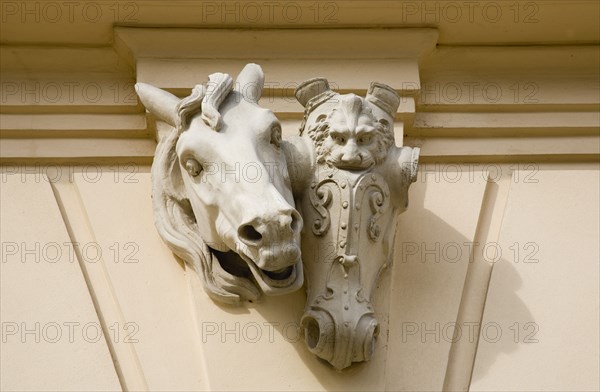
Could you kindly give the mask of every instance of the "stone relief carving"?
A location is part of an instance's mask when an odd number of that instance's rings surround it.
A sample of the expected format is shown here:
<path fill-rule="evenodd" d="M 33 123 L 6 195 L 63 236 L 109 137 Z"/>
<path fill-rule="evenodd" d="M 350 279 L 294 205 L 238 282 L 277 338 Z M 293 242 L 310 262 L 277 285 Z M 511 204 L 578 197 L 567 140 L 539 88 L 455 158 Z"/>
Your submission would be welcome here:
<path fill-rule="evenodd" d="M 290 181 L 281 144 L 281 125 L 273 113 L 257 104 L 264 84 L 264 77 L 261 67 L 249 63 L 234 82 L 228 74 L 213 73 L 205 85 L 196 85 L 190 96 L 180 99 L 168 92 L 144 83 L 136 83 L 136 90 L 142 102 L 149 112 L 173 127 L 172 131 L 159 142 L 152 168 L 152 193 L 156 227 L 160 235 L 174 253 L 190 265 L 201 277 L 207 293 L 216 300 L 227 303 L 257 299 L 261 294 L 276 295 L 298 290 L 303 284 L 303 271 L 300 255 L 300 232 L 303 224 L 301 216 L 294 207 Z M 240 174 L 247 167 L 259 174 L 251 177 Z"/>
<path fill-rule="evenodd" d="M 392 262 L 397 215 L 407 209 L 409 185 L 416 179 L 419 148 L 395 147 L 393 128 L 395 114 L 401 99 L 392 87 L 372 82 L 365 99 L 354 94 L 341 95 L 330 90 L 327 80 L 319 78 L 306 81 L 295 90 L 298 101 L 305 107 L 304 120 L 300 130 L 300 138 L 291 141 L 297 148 L 287 155 L 290 163 L 301 169 L 292 171 L 292 179 L 298 204 L 305 223 L 305 228 L 302 233 L 302 254 L 307 284 L 307 304 L 301 321 L 307 346 L 310 351 L 329 362 L 337 369 L 348 367 L 351 363 L 370 360 L 379 328 L 370 299 L 379 276 Z"/>
<path fill-rule="evenodd" d="M 307 302 L 301 322 L 308 350 L 340 369 L 371 358 L 379 328 L 371 298 L 379 276 L 392 263 L 396 218 L 408 206 L 408 187 L 416 178 L 419 149 L 395 146 L 393 123 L 401 99 L 391 87 L 376 82 L 371 85 L 365 98 L 352 94 L 342 95 L 331 91 L 325 78 L 312 79 L 297 87 L 296 98 L 306 108 L 299 136 L 281 141 L 281 125 L 271 111 L 257 105 L 265 79 L 261 67 L 249 63 L 234 82 L 228 74 L 211 74 L 207 85 L 197 85 L 190 96 L 181 100 L 167 92 L 140 82 L 135 88 L 148 111 L 174 128 L 159 142 L 152 170 L 155 219 L 159 233 L 174 253 L 192 266 L 202 278 L 206 290 L 213 299 L 226 303 L 238 303 L 242 300 L 259 298 L 261 292 L 270 295 L 284 294 L 301 288 L 306 275 Z M 234 173 L 245 165 L 256 165 L 257 170 L 270 175 L 250 180 Z"/>

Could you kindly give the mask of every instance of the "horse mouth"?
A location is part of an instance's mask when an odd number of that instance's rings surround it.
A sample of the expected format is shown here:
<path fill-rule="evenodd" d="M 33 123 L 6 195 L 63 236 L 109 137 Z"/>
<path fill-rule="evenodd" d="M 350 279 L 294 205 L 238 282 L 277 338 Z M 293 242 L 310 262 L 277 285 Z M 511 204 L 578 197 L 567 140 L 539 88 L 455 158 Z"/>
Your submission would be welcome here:
<path fill-rule="evenodd" d="M 270 279 L 275 280 L 284 280 L 289 278 L 294 272 L 294 266 L 289 266 L 285 268 L 284 268 L 274 271 L 270 271 L 262 270 L 261 268 L 261 272 L 269 277 Z"/>
<path fill-rule="evenodd" d="M 283 288 L 287 287 L 291 285 L 295 282 L 297 277 L 296 270 L 296 265 L 292 265 L 282 269 L 273 271 L 268 271 L 260 268 L 256 268 L 260 274 L 263 281 L 270 287 Z M 264 290 L 265 291 L 264 287 L 260 287 Z"/>
<path fill-rule="evenodd" d="M 300 258 L 292 265 L 276 270 L 271 271 L 259 268 L 252 260 L 249 260 L 247 256 L 238 254 L 232 251 L 222 252 L 210 248 L 211 253 L 215 256 L 221 267 L 227 272 L 237 277 L 255 280 L 255 284 L 260 287 L 265 294 L 270 295 L 284 294 L 300 288 L 303 283 L 303 274 L 301 260 Z"/>

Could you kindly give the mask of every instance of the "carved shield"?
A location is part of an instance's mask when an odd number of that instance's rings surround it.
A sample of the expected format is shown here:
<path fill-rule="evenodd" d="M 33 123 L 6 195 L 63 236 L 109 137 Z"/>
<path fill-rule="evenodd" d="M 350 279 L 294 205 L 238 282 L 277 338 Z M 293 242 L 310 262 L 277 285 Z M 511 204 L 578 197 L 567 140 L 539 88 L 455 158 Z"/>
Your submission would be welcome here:
<path fill-rule="evenodd" d="M 303 235 L 303 258 L 306 265 L 308 287 L 308 299 L 306 311 L 302 321 L 308 346 L 311 351 L 330 362 L 339 369 L 349 366 L 352 362 L 368 360 L 373 350 L 375 338 L 379 329 L 370 300 L 372 290 L 382 269 L 386 266 L 393 246 L 393 230 L 388 230 L 395 222 L 396 217 L 388 185 L 382 175 L 375 171 L 351 172 L 320 165 L 302 203 L 302 212 L 306 223 Z"/>

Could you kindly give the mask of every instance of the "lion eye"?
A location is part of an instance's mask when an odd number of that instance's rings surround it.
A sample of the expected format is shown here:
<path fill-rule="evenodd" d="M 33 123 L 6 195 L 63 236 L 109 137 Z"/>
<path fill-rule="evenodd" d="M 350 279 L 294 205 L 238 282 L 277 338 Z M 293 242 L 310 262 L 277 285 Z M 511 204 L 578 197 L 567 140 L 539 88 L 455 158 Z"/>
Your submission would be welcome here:
<path fill-rule="evenodd" d="M 340 144 L 344 144 L 345 142 L 345 138 L 341 136 L 340 137 L 339 135 L 334 137 L 335 141 Z"/>
<path fill-rule="evenodd" d="M 276 125 L 272 127 L 270 143 L 276 146 L 276 147 L 280 147 L 280 146 L 282 138 L 281 132 L 282 133 L 280 125 Z"/>
<path fill-rule="evenodd" d="M 202 170 L 202 168 L 198 161 L 194 159 L 190 158 L 185 161 L 185 167 L 190 176 L 195 177 L 199 175 Z"/>
<path fill-rule="evenodd" d="M 359 140 L 359 144 L 365 145 L 370 143 L 371 141 L 371 137 L 369 136 L 362 136 Z"/>

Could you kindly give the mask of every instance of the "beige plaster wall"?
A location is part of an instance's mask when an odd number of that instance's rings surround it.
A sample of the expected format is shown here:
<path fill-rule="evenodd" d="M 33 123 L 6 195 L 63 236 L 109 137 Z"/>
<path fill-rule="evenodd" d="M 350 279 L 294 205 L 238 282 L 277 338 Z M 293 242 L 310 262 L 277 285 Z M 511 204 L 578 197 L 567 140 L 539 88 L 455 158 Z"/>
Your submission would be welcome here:
<path fill-rule="evenodd" d="M 390 297 L 389 314 L 378 312 L 384 326 L 373 361 L 338 374 L 307 352 L 297 326 L 305 295 L 301 292 L 236 309 L 218 306 L 203 293 L 197 277 L 188 273 L 160 240 L 153 227 L 148 166 L 134 166 L 136 170 L 103 166 L 70 169 L 58 166 L 62 173 L 72 171 L 72 182 L 62 181 L 51 184 L 46 175 L 37 175 L 35 167 L 4 168 L 2 190 L 2 320 L 3 324 L 2 369 L 3 390 L 120 389 L 119 382 L 152 390 L 238 390 L 242 389 L 293 390 L 441 390 L 446 375 L 451 346 L 474 337 L 475 326 L 456 324 L 467 269 L 473 261 L 472 248 L 482 210 L 487 177 L 494 179 L 498 170 L 511 171 L 510 165 L 489 165 L 485 171 L 473 164 L 425 164 L 410 192 L 410 209 L 399 220 L 394 268 L 379 287 L 375 298 Z M 535 164 L 513 172 L 499 240 L 485 248 L 487 260 L 494 264 L 470 390 L 593 390 L 597 384 L 598 276 L 598 169 L 596 164 Z M 109 335 L 95 341 L 97 329 L 80 325 L 106 326 Z M 80 323 L 74 327 L 73 342 L 69 341 L 67 322 Z M 77 243 L 82 252 L 70 254 L 66 243 Z M 111 352 L 119 361 L 119 376 L 111 362 Z M 55 338 L 55 324 L 61 326 L 62 337 Z M 233 378 L 231 369 L 245 369 Z"/>

